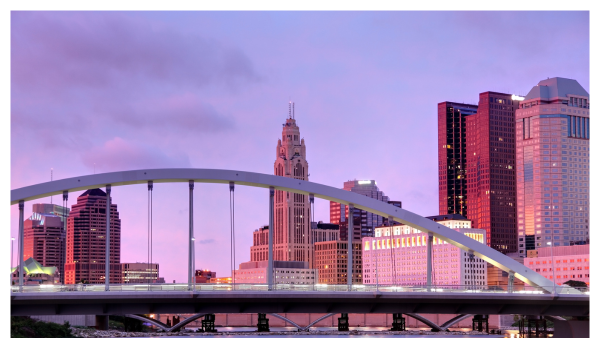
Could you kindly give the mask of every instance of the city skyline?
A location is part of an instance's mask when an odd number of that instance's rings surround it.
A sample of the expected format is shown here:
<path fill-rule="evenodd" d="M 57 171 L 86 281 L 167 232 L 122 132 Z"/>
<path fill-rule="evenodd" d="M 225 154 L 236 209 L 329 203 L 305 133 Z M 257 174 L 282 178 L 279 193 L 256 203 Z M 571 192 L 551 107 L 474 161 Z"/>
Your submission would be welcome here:
<path fill-rule="evenodd" d="M 272 173 L 272 149 L 287 115 L 287 103 L 290 99 L 296 102 L 296 119 L 309 148 L 310 181 L 341 188 L 345 180 L 373 178 L 392 200 L 401 200 L 406 209 L 424 215 L 438 214 L 436 104 L 445 101 L 476 103 L 477 93 L 492 90 L 525 95 L 531 87 L 546 77 L 560 76 L 577 80 L 584 88 L 589 89 L 588 13 L 417 13 L 430 21 L 446 18 L 453 24 L 422 42 L 417 35 L 404 35 L 393 19 L 396 14 L 412 25 L 417 23 L 405 13 L 333 13 L 329 17 L 343 27 L 359 21 L 366 32 L 335 30 L 316 37 L 322 26 L 310 27 L 309 33 L 299 33 L 313 20 L 328 18 L 324 13 L 245 14 L 241 13 L 156 13 L 13 13 L 12 148 L 12 188 L 48 181 L 52 166 L 55 179 L 118 170 L 165 167 L 192 167 L 233 169 Z M 185 263 L 173 264 L 186 253 L 169 242 L 186 235 L 186 186 L 156 184 L 154 194 L 155 261 L 161 264 L 161 274 L 168 280 L 185 281 Z M 197 184 L 195 191 L 196 238 L 196 268 L 208 268 L 222 276 L 227 276 L 229 255 L 226 249 L 219 249 L 220 257 L 205 258 L 202 253 L 224 247 L 229 241 L 226 187 Z M 122 222 L 122 261 L 145 261 L 146 242 L 137 240 L 136 231 L 145 231 L 146 187 L 120 187 L 113 190 L 113 203 L 119 205 Z M 244 187 L 236 188 L 237 262 L 249 261 L 252 231 L 267 223 L 267 194 Z M 440 56 L 448 47 L 445 38 L 462 35 L 461 45 L 472 43 L 473 53 Z M 518 19 L 526 30 L 507 27 L 506 31 L 490 33 L 491 24 Z M 548 49 L 556 37 L 568 39 L 575 47 L 548 55 Z M 316 200 L 315 221 L 328 221 L 329 202 Z M 196 70 L 194 61 L 203 55 L 202 47 L 215 52 Z M 225 27 L 233 20 L 241 20 L 240 25 L 248 25 L 247 33 Z M 17 234 L 17 208 L 11 208 L 11 228 L 13 236 Z M 481 33 L 468 31 L 468 21 L 489 28 Z M 145 49 L 155 56 L 134 62 Z M 360 48 L 383 48 L 373 55 L 366 54 Z M 132 34 L 118 37 L 116 28 L 125 28 Z M 53 44 L 40 43 L 47 34 L 53 34 Z M 571 22 L 555 28 L 557 17 Z M 433 33 L 418 24 L 415 29 L 422 34 Z M 388 37 L 401 41 L 384 48 Z M 110 47 L 129 45 L 117 54 Z M 370 161 L 359 161 L 365 151 L 369 152 Z M 80 192 L 68 195 L 71 206 Z M 36 43 L 38 54 L 24 47 Z M 25 137 L 27 129 L 35 131 L 37 137 Z M 490 42 L 477 40 L 487 31 Z M 458 84 L 450 79 L 460 74 L 464 77 Z M 397 53 L 412 48 L 422 53 Z M 211 34 L 203 33 L 205 27 L 215 27 Z M 526 56 L 517 47 L 531 48 Z M 80 32 L 70 32 L 68 27 L 81 27 Z M 420 158 L 407 166 L 405 159 Z M 114 44 L 105 44 L 104 38 L 114 39 Z M 178 62 L 183 68 L 173 67 L 169 62 Z M 379 35 L 387 28 L 395 32 Z M 145 79 L 146 83 L 135 82 L 137 77 Z M 538 37 L 543 30 L 548 40 Z M 269 58 L 269 51 L 281 58 Z M 35 203 L 49 203 L 48 197 Z M 256 36 L 269 31 L 262 40 Z M 75 70 L 64 67 L 67 61 Z M 254 37 L 254 43 L 243 38 Z M 187 67 L 193 71 L 181 73 Z"/>

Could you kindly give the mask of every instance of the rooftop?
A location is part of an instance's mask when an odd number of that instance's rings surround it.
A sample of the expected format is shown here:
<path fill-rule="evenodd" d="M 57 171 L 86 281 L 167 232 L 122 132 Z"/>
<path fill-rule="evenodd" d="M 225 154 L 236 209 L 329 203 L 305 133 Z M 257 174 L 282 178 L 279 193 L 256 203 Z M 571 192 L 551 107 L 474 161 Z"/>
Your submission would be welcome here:
<path fill-rule="evenodd" d="M 554 77 L 539 82 L 538 85 L 534 86 L 526 96 L 525 100 L 537 99 L 538 98 L 549 100 L 553 98 L 567 98 L 567 95 L 571 95 L 584 96 L 589 98 L 589 94 L 576 80 L 558 77 Z"/>

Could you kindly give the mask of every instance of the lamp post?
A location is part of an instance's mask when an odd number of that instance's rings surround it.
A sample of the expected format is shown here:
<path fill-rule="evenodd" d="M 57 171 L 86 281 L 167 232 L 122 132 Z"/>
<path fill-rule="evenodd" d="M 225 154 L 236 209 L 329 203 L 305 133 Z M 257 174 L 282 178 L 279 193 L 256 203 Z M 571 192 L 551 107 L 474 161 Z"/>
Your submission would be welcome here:
<path fill-rule="evenodd" d="M 195 237 L 193 237 L 191 238 L 192 244 L 192 259 L 193 283 L 193 289 L 191 290 L 195 291 L 196 282 L 195 274 L 196 276 L 195 261 Z"/>
<path fill-rule="evenodd" d="M 13 259 L 14 247 L 14 243 L 15 239 L 13 236 L 11 239 L 11 269 L 14 261 Z M 12 285 L 12 271 L 11 274 L 10 285 Z"/>
<path fill-rule="evenodd" d="M 553 294 L 556 295 L 556 287 L 555 270 L 554 265 L 553 248 L 553 242 L 547 242 L 548 246 L 549 244 L 551 248 L 552 269 L 553 281 Z"/>

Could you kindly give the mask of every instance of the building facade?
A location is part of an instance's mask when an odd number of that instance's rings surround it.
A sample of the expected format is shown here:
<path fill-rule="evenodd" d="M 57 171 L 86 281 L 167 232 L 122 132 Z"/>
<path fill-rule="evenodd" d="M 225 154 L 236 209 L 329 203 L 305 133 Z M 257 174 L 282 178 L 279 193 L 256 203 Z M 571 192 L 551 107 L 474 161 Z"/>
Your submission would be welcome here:
<path fill-rule="evenodd" d="M 383 217 L 354 207 L 353 223 L 354 227 L 353 232 L 353 240 L 359 240 L 363 237 L 373 237 L 375 227 L 381 226 L 384 221 Z M 375 180 L 353 180 L 344 182 L 343 189 L 347 191 L 351 191 L 362 195 L 382 201 L 388 202 L 389 198 L 378 188 Z M 347 239 L 347 224 L 349 208 L 345 205 L 343 206 L 336 202 L 330 202 L 330 223 L 337 224 L 341 226 L 346 226 L 345 231 L 340 231 L 341 240 Z M 395 205 L 401 207 L 401 202 L 395 201 Z"/>
<path fill-rule="evenodd" d="M 375 238 L 363 238 L 362 245 L 364 249 L 362 255 L 364 284 L 382 284 L 411 286 L 427 284 L 427 234 L 405 225 L 386 226 L 376 228 Z M 432 245 L 433 252 L 432 263 L 432 285 L 487 285 L 487 269 L 486 262 L 453 245 L 434 237 Z M 471 229 L 471 222 L 462 215 L 455 214 L 427 217 L 480 242 L 486 244 L 485 229 Z"/>
<path fill-rule="evenodd" d="M 63 223 L 60 217 L 49 213 L 38 213 L 34 211 L 32 215 L 24 221 L 24 240 L 23 247 L 24 259 L 32 258 L 44 267 L 55 267 L 57 270 L 57 276 L 60 277 L 64 272 L 64 262 L 66 234 Z"/>
<path fill-rule="evenodd" d="M 275 190 L 274 221 L 274 260 L 283 261 L 295 261 L 308 262 L 311 266 L 313 249 L 310 240 L 310 204 L 307 195 Z M 306 149 L 304 140 L 300 136 L 300 132 L 295 120 L 293 103 L 290 102 L 290 110 L 289 117 L 283 125 L 282 137 L 278 142 L 276 148 L 276 159 L 274 165 L 274 175 L 308 181 L 308 163 L 306 159 Z"/>
<path fill-rule="evenodd" d="M 65 268 L 65 284 L 72 284 L 84 281 L 91 284 L 101 284 L 105 282 L 106 225 L 106 216 L 107 210 L 106 193 L 100 189 L 89 189 L 77 198 L 77 203 L 72 206 L 67 222 L 67 254 Z M 121 222 L 116 204 L 111 203 L 109 207 L 110 217 L 110 257 L 109 261 L 110 267 L 110 283 L 121 283 L 122 279 L 120 256 Z"/>
<path fill-rule="evenodd" d="M 438 104 L 438 161 L 439 183 L 439 214 L 460 214 L 466 217 L 467 205 L 466 150 L 466 117 L 477 113 L 478 105 L 463 104 L 452 102 L 443 102 Z"/>
<path fill-rule="evenodd" d="M 518 220 L 518 252 L 524 258 L 528 251 L 547 246 L 549 242 L 556 246 L 568 246 L 575 243 L 589 243 L 589 200 L 590 156 L 589 139 L 590 135 L 589 94 L 576 80 L 555 77 L 541 81 L 527 94 L 516 113 L 517 196 Z"/>
<path fill-rule="evenodd" d="M 467 203 L 466 217 L 472 221 L 473 228 L 486 229 L 487 244 L 499 252 L 508 253 L 517 251 L 516 206 L 515 147 L 515 124 L 514 117 L 519 101 L 513 99 L 511 95 L 493 92 L 484 92 L 479 95 L 478 113 L 465 117 L 466 127 Z"/>
<path fill-rule="evenodd" d="M 319 283 L 324 284 L 347 284 L 348 270 L 347 272 L 348 241 L 328 241 L 315 243 L 315 256 L 316 268 L 318 269 Z M 352 279 L 353 284 L 363 284 L 362 255 L 362 246 L 360 241 L 354 241 L 353 244 L 352 266 L 353 264 Z"/>
<path fill-rule="evenodd" d="M 209 283 L 212 278 L 216 279 L 217 277 L 216 272 L 204 269 L 200 269 L 202 270 L 196 270 L 195 273 L 195 283 Z"/>
<path fill-rule="evenodd" d="M 586 282 L 589 286 L 590 280 L 590 260 L 589 245 L 574 245 L 572 246 L 544 247 L 537 250 L 537 257 L 530 257 L 524 258 L 524 265 L 537 272 L 546 278 L 553 280 L 555 276 L 555 282 L 560 285 L 570 280 Z M 555 270 L 553 275 L 553 268 Z"/>
<path fill-rule="evenodd" d="M 290 261 L 273 261 L 273 280 L 275 284 L 311 285 L 318 283 L 318 270 L 309 268 L 308 262 Z M 267 270 L 268 262 L 264 261 L 260 262 L 251 262 L 253 261 L 239 264 L 239 269 L 234 271 L 235 279 L 236 283 L 247 284 L 267 284 Z"/>
<path fill-rule="evenodd" d="M 43 203 L 37 203 L 32 205 L 32 212 L 40 214 L 49 214 L 57 216 L 61 218 L 61 220 L 65 225 L 65 232 L 66 230 L 66 223 L 65 221 L 69 214 L 70 209 L 65 207 L 53 204 Z"/>
<path fill-rule="evenodd" d="M 121 263 L 122 279 L 122 283 L 129 284 L 141 284 L 156 283 L 159 275 L 159 264 L 153 263 L 135 262 L 137 263 Z"/>

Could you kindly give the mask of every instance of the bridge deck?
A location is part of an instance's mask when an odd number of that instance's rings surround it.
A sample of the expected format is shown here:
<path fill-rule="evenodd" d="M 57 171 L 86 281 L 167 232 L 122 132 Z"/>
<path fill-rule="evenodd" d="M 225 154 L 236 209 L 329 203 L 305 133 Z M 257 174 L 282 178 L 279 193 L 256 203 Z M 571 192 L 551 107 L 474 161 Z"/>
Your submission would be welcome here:
<path fill-rule="evenodd" d="M 395 292 L 373 292 L 255 291 L 150 291 L 92 292 L 73 291 L 62 292 L 12 293 L 11 298 L 11 315 L 99 314 L 120 315 L 138 313 L 330 313 L 427 313 L 452 314 L 507 314 L 589 316 L 589 294 L 572 295 L 493 293 Z"/>

